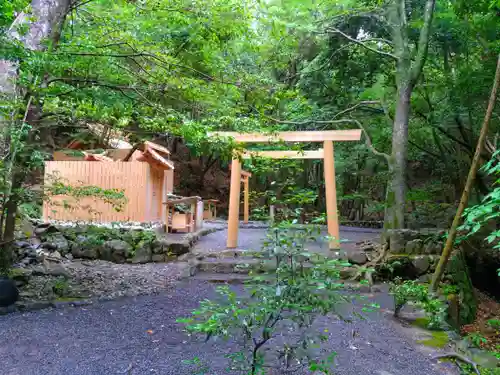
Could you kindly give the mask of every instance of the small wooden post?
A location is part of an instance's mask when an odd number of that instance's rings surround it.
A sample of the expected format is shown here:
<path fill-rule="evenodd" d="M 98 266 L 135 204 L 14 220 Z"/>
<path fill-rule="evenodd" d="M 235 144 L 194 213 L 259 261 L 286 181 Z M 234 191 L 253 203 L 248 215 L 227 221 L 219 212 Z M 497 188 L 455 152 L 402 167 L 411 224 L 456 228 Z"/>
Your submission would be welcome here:
<path fill-rule="evenodd" d="M 197 230 L 197 218 L 198 214 L 197 209 L 197 205 L 195 201 L 194 200 L 191 204 L 191 214 L 190 223 L 191 231 L 193 232 Z"/>
<path fill-rule="evenodd" d="M 231 168 L 230 192 L 229 203 L 228 228 L 227 244 L 227 248 L 236 248 L 238 244 L 238 236 L 240 196 L 241 174 L 241 164 L 238 159 L 234 159 L 233 158 Z"/>
<path fill-rule="evenodd" d="M 327 215 L 328 233 L 333 239 L 329 244 L 330 249 L 340 249 L 339 226 L 337 208 L 335 175 L 334 156 L 334 147 L 332 141 L 324 141 L 324 167 L 325 187 L 326 205 Z"/>
<path fill-rule="evenodd" d="M 247 175 L 244 180 L 244 223 L 248 223 L 249 221 L 249 178 Z"/>

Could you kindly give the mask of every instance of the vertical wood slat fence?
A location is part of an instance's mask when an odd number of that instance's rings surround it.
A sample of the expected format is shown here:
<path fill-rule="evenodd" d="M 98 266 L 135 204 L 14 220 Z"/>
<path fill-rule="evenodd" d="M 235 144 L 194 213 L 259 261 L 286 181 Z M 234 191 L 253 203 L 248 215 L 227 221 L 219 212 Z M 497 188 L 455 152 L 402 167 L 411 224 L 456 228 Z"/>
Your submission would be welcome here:
<path fill-rule="evenodd" d="M 82 198 L 77 202 L 73 197 L 55 196 L 44 202 L 43 213 L 44 220 L 112 222 L 117 221 L 131 221 L 135 222 L 154 221 L 163 221 L 161 206 L 161 199 L 156 195 L 161 195 L 163 182 L 163 173 L 150 173 L 152 169 L 148 163 L 138 162 L 106 162 L 80 161 L 50 161 L 45 163 L 45 183 L 50 184 L 51 176 L 56 176 L 62 179 L 63 183 L 73 186 L 77 185 L 84 186 L 95 186 L 105 189 L 123 189 L 127 200 L 121 212 L 117 212 L 110 203 L 104 203 L 101 199 L 89 198 Z M 62 203 L 65 199 L 74 209 L 67 209 L 54 203 Z"/>

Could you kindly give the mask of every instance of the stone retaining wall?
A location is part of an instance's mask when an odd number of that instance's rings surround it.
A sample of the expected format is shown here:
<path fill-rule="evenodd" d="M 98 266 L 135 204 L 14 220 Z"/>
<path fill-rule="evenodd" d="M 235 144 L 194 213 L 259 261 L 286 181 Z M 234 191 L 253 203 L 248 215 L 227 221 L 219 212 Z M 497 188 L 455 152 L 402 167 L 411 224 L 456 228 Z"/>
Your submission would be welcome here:
<path fill-rule="evenodd" d="M 444 246 L 444 238 L 446 231 L 438 229 L 421 229 L 417 231 L 408 229 L 400 229 L 396 230 L 388 230 L 389 246 L 389 251 L 393 254 L 416 255 L 440 255 Z"/>
<path fill-rule="evenodd" d="M 152 228 L 109 228 L 90 225 L 83 225 L 76 227 L 54 225 L 49 223 L 39 223 L 34 226 L 31 238 L 14 242 L 16 262 L 22 265 L 28 265 L 42 262 L 46 259 L 60 260 L 64 258 L 70 260 L 74 258 L 94 260 L 105 260 L 117 263 L 135 263 L 164 262 L 188 252 L 199 237 L 218 229 L 214 227 L 204 228 L 198 232 L 181 235 L 159 234 Z"/>

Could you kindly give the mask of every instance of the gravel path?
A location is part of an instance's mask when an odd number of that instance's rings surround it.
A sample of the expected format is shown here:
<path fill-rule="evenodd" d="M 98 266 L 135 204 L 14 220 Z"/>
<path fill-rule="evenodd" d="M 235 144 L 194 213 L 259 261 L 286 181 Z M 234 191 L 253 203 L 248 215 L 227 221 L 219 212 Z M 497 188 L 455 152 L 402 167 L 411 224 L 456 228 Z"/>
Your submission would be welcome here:
<path fill-rule="evenodd" d="M 211 367 L 210 375 L 222 375 L 228 363 L 224 357 L 236 343 L 215 342 L 204 343 L 201 339 L 185 336 L 180 327 L 175 321 L 177 317 L 186 316 L 197 306 L 199 300 L 213 295 L 212 285 L 189 279 L 180 283 L 167 294 L 129 298 L 81 308 L 69 308 L 0 316 L 0 359 L 2 375 L 93 375 L 132 374 L 193 375 L 192 368 L 182 364 L 182 360 L 198 357 Z M 445 373 L 421 353 L 416 351 L 409 341 L 403 336 L 392 321 L 379 312 L 372 314 L 366 321 L 356 320 L 350 324 L 334 320 L 321 320 L 319 329 L 328 328 L 330 339 L 325 349 L 338 351 L 337 365 L 334 373 L 338 375 L 435 375 Z M 379 302 L 386 306 L 389 301 L 383 297 Z M 359 334 L 352 339 L 353 329 Z"/>
<path fill-rule="evenodd" d="M 341 241 L 341 249 L 347 252 L 355 250 L 355 243 L 368 240 L 378 242 L 380 235 L 380 230 L 368 228 L 341 227 L 340 233 Z M 248 250 L 260 250 L 263 242 L 266 237 L 267 230 L 262 228 L 257 229 L 245 228 L 240 228 L 238 238 L 238 248 Z M 194 247 L 193 251 L 197 253 L 216 252 L 226 249 L 227 229 L 226 230 L 215 232 L 201 238 L 199 242 Z M 321 252 L 329 252 L 327 242 L 322 240 L 328 233 L 322 232 L 318 241 L 309 244 L 310 250 Z"/>

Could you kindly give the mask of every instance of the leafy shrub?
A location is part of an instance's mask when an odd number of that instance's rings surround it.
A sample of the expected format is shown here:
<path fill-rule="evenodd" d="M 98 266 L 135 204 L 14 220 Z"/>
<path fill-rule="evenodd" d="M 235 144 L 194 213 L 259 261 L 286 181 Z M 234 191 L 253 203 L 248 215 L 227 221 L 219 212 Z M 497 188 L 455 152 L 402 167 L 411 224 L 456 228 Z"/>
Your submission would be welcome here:
<path fill-rule="evenodd" d="M 267 256 L 272 258 L 276 267 L 271 273 L 256 275 L 246 287 L 248 294 L 239 295 L 227 286 L 220 287 L 216 290 L 223 298 L 224 302 L 202 301 L 199 308 L 193 312 L 191 317 L 179 319 L 189 334 L 203 334 L 209 339 L 213 337 L 236 338 L 243 344 L 241 350 L 236 350 L 228 356 L 233 368 L 250 375 L 263 374 L 266 368 L 270 366 L 267 353 L 274 351 L 279 362 L 277 366 L 293 371 L 308 362 L 311 371 L 329 373 L 335 353 L 331 353 L 327 358 L 318 360 L 313 353 L 313 349 L 328 339 L 326 332 L 315 332 L 313 324 L 318 316 L 335 313 L 339 305 L 349 303 L 355 296 L 342 293 L 343 286 L 340 282 L 339 268 L 347 265 L 337 260 L 331 260 L 308 253 L 305 247 L 306 241 L 315 237 L 311 230 L 294 230 L 289 223 L 282 223 L 277 227 L 271 228 L 263 250 Z M 276 342 L 270 345 L 272 338 L 293 330 L 296 341 L 283 343 L 280 347 L 276 348 Z"/>
<path fill-rule="evenodd" d="M 408 280 L 401 283 L 395 283 L 390 290 L 394 297 L 395 303 L 395 310 L 394 315 L 398 316 L 402 308 L 408 303 L 413 303 L 423 308 L 429 320 L 429 328 L 434 329 L 439 329 L 445 320 L 446 306 L 444 303 L 430 294 L 426 285 L 420 284 L 413 280 Z"/>

